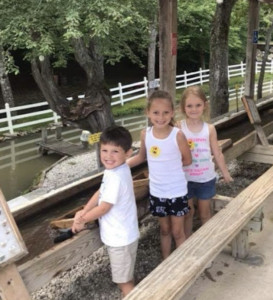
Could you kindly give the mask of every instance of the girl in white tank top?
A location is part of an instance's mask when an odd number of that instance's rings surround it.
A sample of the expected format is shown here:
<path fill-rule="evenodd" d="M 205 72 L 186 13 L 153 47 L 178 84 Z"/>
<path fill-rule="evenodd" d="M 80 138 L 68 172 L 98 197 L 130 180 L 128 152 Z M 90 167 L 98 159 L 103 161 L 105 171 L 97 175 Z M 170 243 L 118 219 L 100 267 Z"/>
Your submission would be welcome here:
<path fill-rule="evenodd" d="M 149 97 L 148 101 L 147 114 L 153 126 L 141 131 L 141 146 L 138 154 L 127 161 L 130 167 L 135 166 L 143 162 L 147 159 L 149 169 L 150 191 L 150 210 L 153 215 L 158 217 L 160 226 L 161 247 L 163 259 L 167 258 L 171 252 L 172 236 L 174 239 L 177 247 L 181 245 L 185 239 L 184 224 L 184 217 L 189 211 L 187 195 L 187 184 L 184 173 L 183 166 L 191 165 L 191 154 L 185 136 L 179 129 L 174 127 L 174 109 L 172 97 L 166 91 L 156 91 Z"/>
<path fill-rule="evenodd" d="M 191 209 L 185 220 L 185 233 L 187 238 L 192 234 L 192 224 L 194 212 L 193 199 L 195 196 L 198 200 L 198 211 L 203 225 L 205 223 L 211 218 L 210 203 L 211 198 L 215 195 L 215 188 L 216 176 L 214 164 L 212 160 L 212 153 L 219 168 L 223 175 L 224 180 L 227 182 L 233 181 L 226 166 L 224 157 L 218 145 L 216 129 L 213 125 L 206 123 L 201 119 L 207 107 L 207 99 L 202 89 L 198 86 L 191 86 L 184 91 L 181 98 L 180 107 L 182 112 L 186 115 L 186 119 L 176 124 L 185 135 L 191 150 L 192 160 L 192 164 L 188 166 L 184 167 L 185 174 L 188 181 L 188 189 L 189 205 Z"/>

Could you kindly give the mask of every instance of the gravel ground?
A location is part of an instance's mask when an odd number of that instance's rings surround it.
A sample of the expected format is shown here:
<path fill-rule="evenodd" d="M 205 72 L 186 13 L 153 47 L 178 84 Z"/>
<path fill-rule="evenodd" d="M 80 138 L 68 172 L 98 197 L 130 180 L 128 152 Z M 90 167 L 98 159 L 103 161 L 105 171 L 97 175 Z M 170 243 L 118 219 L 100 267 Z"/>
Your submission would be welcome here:
<path fill-rule="evenodd" d="M 105 300 L 120 299 L 120 293 L 117 287 L 111 280 L 111 275 L 108 256 L 105 247 L 102 247 L 89 257 L 82 260 L 71 269 L 62 273 L 53 279 L 49 284 L 32 294 L 32 300 L 48 299 L 61 300 Z M 147 275 L 161 262 L 159 231 L 157 220 L 153 216 L 148 216 L 140 222 L 140 229 L 141 235 L 137 258 L 135 274 L 136 283 L 140 282 Z M 228 166 L 231 174 L 234 179 L 233 183 L 228 184 L 221 182 L 221 174 L 217 183 L 217 193 L 223 195 L 234 197 L 250 184 L 254 181 L 270 167 L 269 165 L 233 160 Z M 76 178 L 77 174 L 82 174 L 83 169 L 87 172 L 86 161 L 95 161 L 94 155 L 90 154 L 86 154 L 78 157 L 69 159 L 56 166 L 48 173 L 44 183 L 50 186 L 54 185 L 57 175 L 59 184 Z M 49 178 L 55 178 L 54 180 Z"/>

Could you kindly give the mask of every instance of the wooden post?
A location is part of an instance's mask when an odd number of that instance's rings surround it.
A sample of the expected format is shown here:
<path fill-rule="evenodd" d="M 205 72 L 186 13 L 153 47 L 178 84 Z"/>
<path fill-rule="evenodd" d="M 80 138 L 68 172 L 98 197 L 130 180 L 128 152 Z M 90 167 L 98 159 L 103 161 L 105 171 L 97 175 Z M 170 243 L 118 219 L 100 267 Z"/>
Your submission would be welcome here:
<path fill-rule="evenodd" d="M 59 126 L 57 126 L 56 129 L 56 138 L 57 140 L 61 140 L 62 138 L 62 128 Z"/>
<path fill-rule="evenodd" d="M 43 127 L 42 130 L 42 141 L 43 143 L 47 143 L 47 128 Z"/>
<path fill-rule="evenodd" d="M 19 299 L 22 300 L 29 300 L 31 299 L 22 279 L 19 273 L 15 264 L 10 264 L 0 270 L 0 299 L 3 300 Z"/>
<path fill-rule="evenodd" d="M 258 135 L 260 141 L 263 146 L 268 147 L 269 145 L 266 135 L 261 126 L 261 120 L 258 109 L 257 108 L 253 99 L 247 96 L 241 98 L 243 103 L 249 119 L 251 123 L 254 127 Z"/>
<path fill-rule="evenodd" d="M 159 48 L 160 64 L 159 62 L 160 70 L 160 89 L 165 90 L 171 94 L 175 101 L 176 87 L 176 69 L 177 47 L 177 0 L 159 0 Z"/>
<path fill-rule="evenodd" d="M 254 94 L 255 74 L 255 70 L 256 54 L 258 39 L 259 12 L 259 2 L 256 0 L 249 0 L 249 7 L 248 26 L 247 41 L 246 60 L 245 83 L 245 95 L 250 97 L 250 98 L 254 99 Z"/>
<path fill-rule="evenodd" d="M 237 236 L 232 240 L 232 256 L 236 258 L 243 259 L 244 259 L 248 256 L 249 252 L 249 246 L 248 235 L 248 231 L 246 230 L 241 230 Z"/>

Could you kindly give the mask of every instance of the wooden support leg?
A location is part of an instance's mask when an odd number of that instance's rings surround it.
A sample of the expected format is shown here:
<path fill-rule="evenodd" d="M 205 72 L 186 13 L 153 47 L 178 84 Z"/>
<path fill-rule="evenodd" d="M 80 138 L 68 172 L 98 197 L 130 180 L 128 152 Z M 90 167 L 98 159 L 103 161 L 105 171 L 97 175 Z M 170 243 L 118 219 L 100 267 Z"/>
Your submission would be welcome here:
<path fill-rule="evenodd" d="M 47 143 L 47 128 L 42 128 L 42 142 Z"/>
<path fill-rule="evenodd" d="M 0 299 L 5 300 L 17 299 L 24 300 L 31 300 L 30 296 L 19 273 L 15 264 L 10 264 L 0 269 Z"/>
<path fill-rule="evenodd" d="M 241 230 L 239 234 L 233 239 L 232 244 L 232 256 L 236 258 L 243 259 L 244 259 L 248 256 L 249 252 L 249 246 L 248 235 L 248 231 L 246 230 Z"/>
<path fill-rule="evenodd" d="M 57 140 L 61 140 L 62 138 L 61 133 L 62 135 L 62 128 L 58 126 L 57 128 L 56 126 L 56 138 Z"/>

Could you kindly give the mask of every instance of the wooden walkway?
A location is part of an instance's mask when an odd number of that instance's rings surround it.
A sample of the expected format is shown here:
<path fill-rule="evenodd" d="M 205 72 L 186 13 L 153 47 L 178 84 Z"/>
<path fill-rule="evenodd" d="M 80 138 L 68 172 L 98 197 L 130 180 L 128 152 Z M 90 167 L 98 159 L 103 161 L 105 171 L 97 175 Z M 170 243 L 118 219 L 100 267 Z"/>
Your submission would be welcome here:
<path fill-rule="evenodd" d="M 88 143 L 84 143 L 87 145 L 80 144 L 76 144 L 66 141 L 63 140 L 61 136 L 61 132 L 62 128 L 57 126 L 56 131 L 56 137 L 51 139 L 47 139 L 47 130 L 46 128 L 42 128 L 42 134 L 41 141 L 37 143 L 36 143 L 39 147 L 39 151 L 43 154 L 47 154 L 49 151 L 57 153 L 61 155 L 68 156 L 73 156 L 85 153 L 91 150 L 88 147 Z"/>
<path fill-rule="evenodd" d="M 39 150 L 44 154 L 45 154 L 49 151 L 51 151 L 57 153 L 61 155 L 74 156 L 80 154 L 86 153 L 90 151 L 91 150 L 87 148 L 83 148 L 83 146 L 79 144 L 80 145 L 74 144 L 63 140 L 59 140 L 53 139 L 46 142 L 41 141 L 36 144 L 39 146 Z"/>

